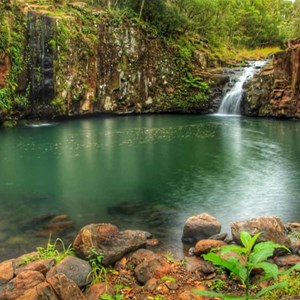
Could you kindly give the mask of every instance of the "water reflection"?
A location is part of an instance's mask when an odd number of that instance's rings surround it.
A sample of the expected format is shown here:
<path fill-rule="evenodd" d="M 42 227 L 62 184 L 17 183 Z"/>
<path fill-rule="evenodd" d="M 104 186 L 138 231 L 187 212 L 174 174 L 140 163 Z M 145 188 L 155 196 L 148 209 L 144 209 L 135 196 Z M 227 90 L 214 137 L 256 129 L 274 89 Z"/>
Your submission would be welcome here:
<path fill-rule="evenodd" d="M 224 230 L 228 231 L 230 221 L 269 214 L 277 215 L 287 221 L 298 221 L 300 206 L 299 192 L 300 172 L 300 123 L 291 121 L 261 120 L 231 117 L 167 116 L 138 116 L 134 117 L 114 118 L 108 117 L 95 119 L 72 121 L 50 126 L 35 128 L 17 128 L 0 132 L 0 201 L 1 205 L 0 218 L 0 229 L 11 235 L 21 236 L 26 232 L 28 237 L 34 235 L 33 231 L 23 232 L 24 225 L 29 219 L 48 214 L 67 213 L 76 224 L 75 230 L 88 223 L 101 222 L 112 222 L 123 228 L 137 228 L 150 231 L 163 240 L 163 247 L 173 247 L 180 252 L 182 248 L 180 238 L 183 225 L 188 216 L 203 212 L 209 212 L 222 220 Z M 0 236 L 0 242 L 8 244 L 8 236 Z"/>

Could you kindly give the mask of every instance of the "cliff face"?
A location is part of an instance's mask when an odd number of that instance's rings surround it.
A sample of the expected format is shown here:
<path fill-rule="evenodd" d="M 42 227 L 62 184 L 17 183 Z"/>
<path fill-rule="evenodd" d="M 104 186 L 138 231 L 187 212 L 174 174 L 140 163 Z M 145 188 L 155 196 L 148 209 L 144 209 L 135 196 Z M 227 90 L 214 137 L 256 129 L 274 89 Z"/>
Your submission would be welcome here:
<path fill-rule="evenodd" d="M 98 112 L 124 114 L 131 113 L 181 111 L 205 113 L 214 109 L 212 101 L 210 101 L 208 89 L 200 77 L 192 75 L 192 69 L 196 68 L 198 73 L 206 68 L 208 64 L 205 52 L 195 51 L 191 56 L 188 48 L 181 47 L 164 42 L 136 21 L 108 14 L 104 11 L 88 8 L 81 3 L 70 5 L 66 11 L 58 10 L 53 7 L 41 7 L 37 5 L 26 5 L 15 7 L 8 5 L 2 12 L 2 23 L 0 23 L 0 31 L 7 31 L 8 37 L 13 30 L 20 36 L 18 60 L 14 62 L 10 50 L 15 46 L 10 44 L 11 38 L 1 43 L 0 38 L 0 119 L 29 116 L 44 117 L 79 115 Z M 12 65 L 16 65 L 19 61 L 18 73 L 12 81 L 15 88 L 12 93 L 7 91 L 10 87 L 8 77 Z M 211 78 L 211 85 L 216 88 L 210 93 L 215 95 L 219 79 Z M 1 105 L 1 94 L 6 88 L 7 92 L 3 97 L 9 102 L 8 106 Z"/>
<path fill-rule="evenodd" d="M 260 73 L 255 76 L 251 82 L 247 85 L 246 99 L 244 102 L 244 113 L 249 116 L 266 116 L 277 117 L 300 118 L 300 40 L 293 40 L 288 43 L 288 48 L 284 51 L 275 54 L 271 62 L 266 65 Z"/>

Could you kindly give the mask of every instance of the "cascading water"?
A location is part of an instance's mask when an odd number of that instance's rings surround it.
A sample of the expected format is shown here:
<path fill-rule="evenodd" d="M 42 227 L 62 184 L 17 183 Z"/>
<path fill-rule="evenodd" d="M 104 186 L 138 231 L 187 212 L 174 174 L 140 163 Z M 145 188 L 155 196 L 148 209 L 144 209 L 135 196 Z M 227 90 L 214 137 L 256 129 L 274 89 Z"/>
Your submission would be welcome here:
<path fill-rule="evenodd" d="M 227 114 L 236 115 L 240 115 L 240 106 L 243 93 L 243 86 L 246 81 L 250 80 L 253 76 L 266 62 L 264 61 L 257 61 L 253 62 L 250 62 L 249 65 L 244 70 L 242 74 L 232 88 L 225 96 L 222 100 L 221 104 L 217 113 L 221 115 L 224 114 L 229 115 Z"/>

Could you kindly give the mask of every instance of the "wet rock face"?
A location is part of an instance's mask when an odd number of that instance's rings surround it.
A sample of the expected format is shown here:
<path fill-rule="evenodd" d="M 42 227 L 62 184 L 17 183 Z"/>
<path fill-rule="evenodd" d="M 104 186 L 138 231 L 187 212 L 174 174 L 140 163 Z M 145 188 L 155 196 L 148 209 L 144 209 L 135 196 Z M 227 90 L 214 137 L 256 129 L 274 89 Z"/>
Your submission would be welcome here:
<path fill-rule="evenodd" d="M 215 65 L 205 51 L 195 51 L 193 58 L 183 60 L 176 46 L 166 43 L 159 38 L 150 34 L 133 20 L 127 19 L 116 21 L 109 13 L 103 17 L 95 18 L 103 13 L 93 9 L 89 13 L 83 12 L 84 3 L 73 3 L 68 6 L 69 11 L 60 13 L 56 17 L 53 11 L 29 5 L 16 14 L 21 15 L 25 38 L 22 53 L 24 64 L 16 81 L 16 93 L 30 100 L 24 112 L 18 107 L 12 107 L 10 113 L 22 113 L 18 118 L 28 117 L 47 118 L 55 116 L 67 116 L 100 113 L 129 114 L 133 113 L 178 112 L 209 113 L 216 111 L 222 93 L 222 89 L 228 78 L 219 74 L 206 72 Z M 11 57 L 0 54 L 0 89 L 6 86 L 5 77 L 13 67 Z M 203 91 L 184 82 L 183 78 L 191 71 L 195 77 L 200 76 L 204 81 L 210 83 L 209 91 Z M 0 115 L 0 122 L 4 118 Z"/>
<path fill-rule="evenodd" d="M 244 114 L 251 116 L 267 116 L 295 118 L 300 118 L 300 40 L 289 41 L 287 50 L 275 53 L 271 63 L 265 66 L 261 72 L 254 77 L 247 87 L 247 98 L 244 102 Z"/>
<path fill-rule="evenodd" d="M 29 10 L 27 20 L 28 40 L 29 58 L 30 62 L 29 67 L 30 99 L 34 110 L 41 110 L 41 106 L 50 105 L 51 102 L 55 95 L 54 82 L 54 70 L 53 66 L 54 56 L 53 50 L 50 42 L 53 37 L 53 32 L 55 25 L 55 19 L 48 16 L 31 10 Z"/>

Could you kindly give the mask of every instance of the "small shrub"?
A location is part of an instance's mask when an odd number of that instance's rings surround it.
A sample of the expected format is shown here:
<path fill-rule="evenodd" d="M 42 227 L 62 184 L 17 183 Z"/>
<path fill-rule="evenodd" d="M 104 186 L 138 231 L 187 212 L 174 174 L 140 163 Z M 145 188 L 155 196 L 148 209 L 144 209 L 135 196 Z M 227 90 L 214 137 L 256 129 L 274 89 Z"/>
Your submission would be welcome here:
<path fill-rule="evenodd" d="M 274 284 L 262 289 L 257 293 L 256 297 L 260 297 L 274 289 L 283 288 L 287 285 L 287 281 L 276 281 L 280 273 L 276 264 L 269 263 L 266 260 L 273 255 L 274 250 L 277 248 L 283 248 L 288 251 L 290 250 L 286 247 L 275 243 L 271 241 L 263 242 L 255 244 L 261 233 L 258 233 L 252 237 L 246 232 L 241 232 L 240 238 L 243 245 L 243 248 L 236 245 L 230 245 L 221 248 L 220 253 L 211 252 L 203 256 L 204 259 L 209 261 L 218 266 L 220 266 L 232 272 L 242 283 L 245 287 L 245 297 L 239 297 L 236 299 L 256 299 L 249 295 L 252 287 L 252 284 L 250 278 L 253 269 L 263 269 L 264 275 L 260 281 L 266 281 L 273 278 L 276 282 Z M 195 294 L 214 297 L 219 297 L 223 299 L 232 299 L 236 297 L 208 291 L 194 291 Z M 300 269 L 300 263 L 287 271 L 290 272 L 295 269 Z M 233 252 L 236 255 L 227 257 L 223 255 L 229 252 Z"/>
<path fill-rule="evenodd" d="M 106 268 L 102 265 L 103 258 L 103 254 L 98 252 L 94 249 L 92 249 L 91 248 L 90 253 L 87 257 L 92 269 L 90 273 L 88 275 L 88 279 L 91 279 L 91 284 L 95 284 L 101 282 L 107 282 L 107 272 Z"/>
<path fill-rule="evenodd" d="M 28 257 L 25 256 L 22 261 L 22 264 L 27 264 L 27 263 L 39 260 L 46 259 L 54 259 L 55 263 L 59 263 L 61 261 L 67 256 L 74 256 L 75 254 L 74 250 L 71 245 L 71 244 L 66 248 L 63 241 L 59 238 L 56 239 L 52 245 L 51 241 L 51 236 L 50 236 L 48 241 L 46 247 L 36 247 L 37 255 L 32 256 Z M 58 248 L 62 248 L 59 251 Z M 60 244 L 60 246 L 57 245 Z"/>

